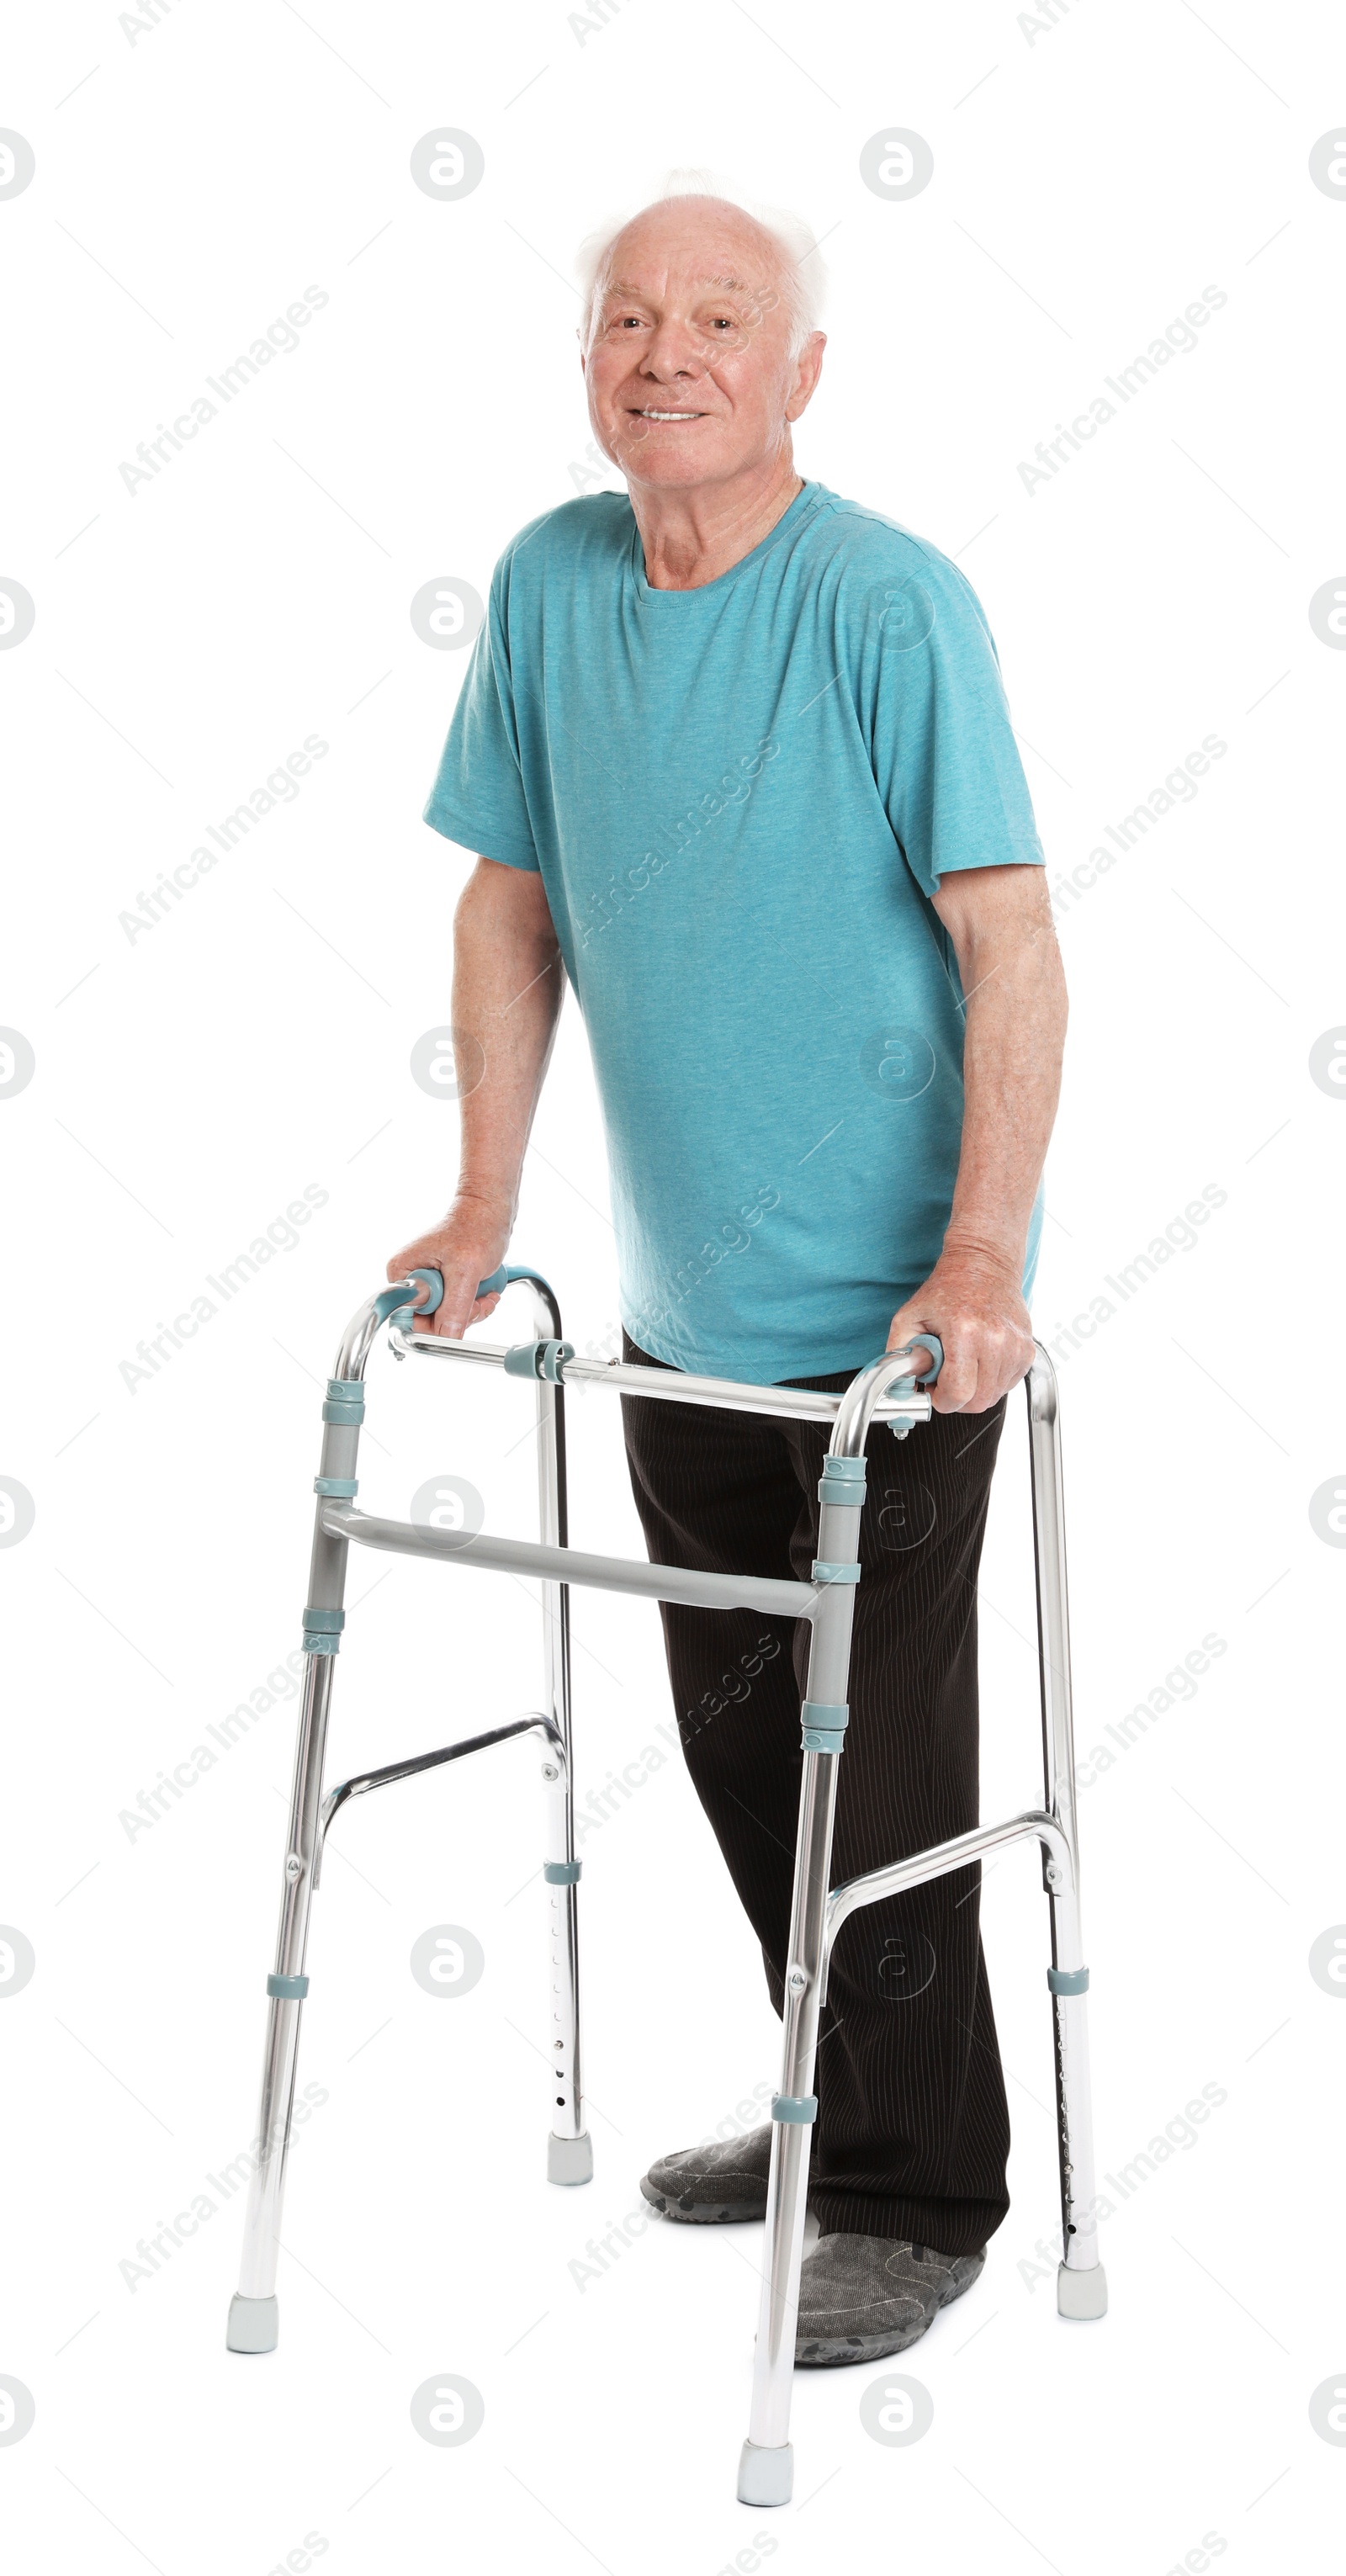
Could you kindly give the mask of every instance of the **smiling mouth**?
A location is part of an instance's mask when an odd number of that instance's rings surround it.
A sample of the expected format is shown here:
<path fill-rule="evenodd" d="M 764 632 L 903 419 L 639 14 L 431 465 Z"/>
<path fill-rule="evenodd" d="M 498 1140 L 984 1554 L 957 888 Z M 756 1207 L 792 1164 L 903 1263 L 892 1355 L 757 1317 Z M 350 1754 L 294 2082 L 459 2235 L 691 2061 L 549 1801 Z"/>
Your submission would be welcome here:
<path fill-rule="evenodd" d="M 633 407 L 632 416 L 645 418 L 657 422 L 667 422 L 699 419 L 708 415 L 698 411 L 672 411 L 647 407 Z"/>

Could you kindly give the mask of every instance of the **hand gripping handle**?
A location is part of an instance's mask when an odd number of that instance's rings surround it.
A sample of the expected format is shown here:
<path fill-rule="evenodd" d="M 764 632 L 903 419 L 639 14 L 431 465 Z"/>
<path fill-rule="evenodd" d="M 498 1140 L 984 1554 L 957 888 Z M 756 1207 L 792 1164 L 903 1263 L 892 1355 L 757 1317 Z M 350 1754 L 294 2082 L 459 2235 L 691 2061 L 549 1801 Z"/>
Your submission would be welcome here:
<path fill-rule="evenodd" d="M 382 1292 L 382 1297 L 388 1300 L 388 1312 L 396 1310 L 399 1321 L 402 1316 L 428 1316 L 437 1311 L 443 1301 L 444 1287 L 442 1272 L 434 1268 L 417 1268 L 409 1271 L 405 1276 L 427 1292 L 414 1307 L 408 1307 L 401 1301 L 401 1290 Z M 526 1270 L 501 1266 L 487 1279 L 480 1282 L 476 1292 L 478 1297 L 499 1293 L 513 1281 L 533 1275 Z"/>
<path fill-rule="evenodd" d="M 933 1369 L 919 1382 L 922 1387 L 934 1386 L 944 1363 L 943 1341 L 933 1332 L 923 1329 L 896 1352 L 888 1356 L 896 1360 L 908 1356 L 915 1347 L 923 1347 L 930 1351 L 934 1364 Z M 886 1390 L 887 1396 L 900 1399 L 915 1392 L 918 1382 L 913 1373 L 893 1378 Z M 902 1421 L 891 1421 L 888 1426 L 894 1437 L 900 1440 L 907 1438 L 910 1424 Z"/>
<path fill-rule="evenodd" d="M 934 1364 L 930 1372 L 918 1380 L 913 1376 L 895 1382 L 888 1392 L 911 1392 L 917 1384 L 923 1387 L 934 1386 L 944 1365 L 944 1351 L 941 1339 L 931 1331 L 923 1329 L 892 1355 L 895 1359 L 907 1356 L 917 1347 L 928 1349 L 932 1356 Z"/>
<path fill-rule="evenodd" d="M 442 1273 L 436 1269 L 412 1269 L 407 1274 L 408 1278 L 419 1285 L 423 1285 L 428 1293 L 411 1311 L 424 1316 L 434 1313 L 443 1302 L 444 1288 Z"/>

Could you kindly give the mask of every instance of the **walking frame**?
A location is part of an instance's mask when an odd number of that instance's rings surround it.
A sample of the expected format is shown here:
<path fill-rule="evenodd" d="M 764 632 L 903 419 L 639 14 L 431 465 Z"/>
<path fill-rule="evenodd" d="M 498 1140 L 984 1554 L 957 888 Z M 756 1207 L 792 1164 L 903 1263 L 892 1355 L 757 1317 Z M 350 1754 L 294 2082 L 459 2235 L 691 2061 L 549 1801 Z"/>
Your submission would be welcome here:
<path fill-rule="evenodd" d="M 902 1438 L 927 1419 L 943 1350 L 931 1333 L 861 1369 L 843 1394 L 745 1384 L 580 1357 L 562 1338 L 558 1303 L 547 1281 L 532 1269 L 501 1268 L 478 1294 L 519 1283 L 530 1290 L 537 1339 L 511 1348 L 412 1332 L 412 1313 L 432 1314 L 444 1297 L 440 1273 L 421 1269 L 366 1301 L 348 1326 L 326 1394 L 308 1604 L 302 1616 L 305 1665 L 274 1972 L 270 1977 L 256 2167 L 251 2177 L 239 2290 L 231 2305 L 227 2341 L 231 2352 L 270 2352 L 278 2341 L 277 2258 L 295 2081 L 310 1904 L 329 1830 L 350 1800 L 525 1735 L 540 1739 L 546 1799 L 544 1880 L 550 1896 L 549 2182 L 586 2183 L 594 2170 L 582 2099 L 570 1695 L 569 1589 L 572 1584 L 705 1608 L 747 1608 L 811 1624 L 780 2090 L 773 2098 L 766 2249 L 749 2431 L 740 2460 L 738 2499 L 758 2507 L 789 2502 L 794 2468 L 789 2428 L 819 2021 L 835 1939 L 852 1913 L 1020 1842 L 1039 1844 L 1049 1905 L 1063 2257 L 1058 2270 L 1058 2313 L 1073 2320 L 1102 2317 L 1108 2301 L 1097 2241 L 1072 1724 L 1063 1497 L 1055 1373 L 1041 1344 L 1027 1378 L 1044 1764 L 1044 1803 L 829 1889 L 830 1858 L 847 1695 L 867 1434 L 880 1423 Z M 832 1424 L 821 1480 L 818 1554 L 809 1583 L 674 1568 L 573 1551 L 568 1543 L 563 1389 L 600 1385 L 667 1401 Z M 350 1543 L 541 1580 L 545 1696 L 542 1709 L 451 1744 L 348 1777 L 323 1793 L 324 1753 Z M 366 1361 L 383 1324 L 395 1357 L 492 1367 L 536 1383 L 540 1516 L 538 1544 L 372 1517 L 355 1506 Z M 936 1366 L 920 1384 L 899 1362 L 927 1347 Z"/>

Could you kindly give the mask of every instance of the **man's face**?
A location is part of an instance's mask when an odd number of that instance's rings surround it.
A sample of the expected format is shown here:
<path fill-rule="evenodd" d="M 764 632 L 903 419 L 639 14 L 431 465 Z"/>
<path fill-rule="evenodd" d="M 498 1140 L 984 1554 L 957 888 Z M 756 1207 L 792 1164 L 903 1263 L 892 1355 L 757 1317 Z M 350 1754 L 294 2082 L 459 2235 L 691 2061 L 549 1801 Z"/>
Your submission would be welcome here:
<path fill-rule="evenodd" d="M 790 320 L 770 246 L 756 228 L 718 207 L 685 200 L 641 215 L 617 238 L 584 367 L 596 442 L 630 479 L 651 485 L 682 488 L 725 481 L 771 459 L 788 440 L 788 424 L 804 411 L 821 365 L 823 334 L 813 334 L 795 359 L 789 358 Z"/>

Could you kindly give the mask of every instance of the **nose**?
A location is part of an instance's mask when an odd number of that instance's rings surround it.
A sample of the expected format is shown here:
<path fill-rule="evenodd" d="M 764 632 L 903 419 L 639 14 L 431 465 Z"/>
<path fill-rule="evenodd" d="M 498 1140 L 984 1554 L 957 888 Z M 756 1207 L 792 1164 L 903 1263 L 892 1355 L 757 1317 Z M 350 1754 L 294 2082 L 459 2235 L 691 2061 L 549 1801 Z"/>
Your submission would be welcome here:
<path fill-rule="evenodd" d="M 639 369 L 642 374 L 661 384 L 667 384 L 677 380 L 690 382 L 705 372 L 706 364 L 705 344 L 700 334 L 690 325 L 670 317 L 658 324 L 647 347 Z"/>

